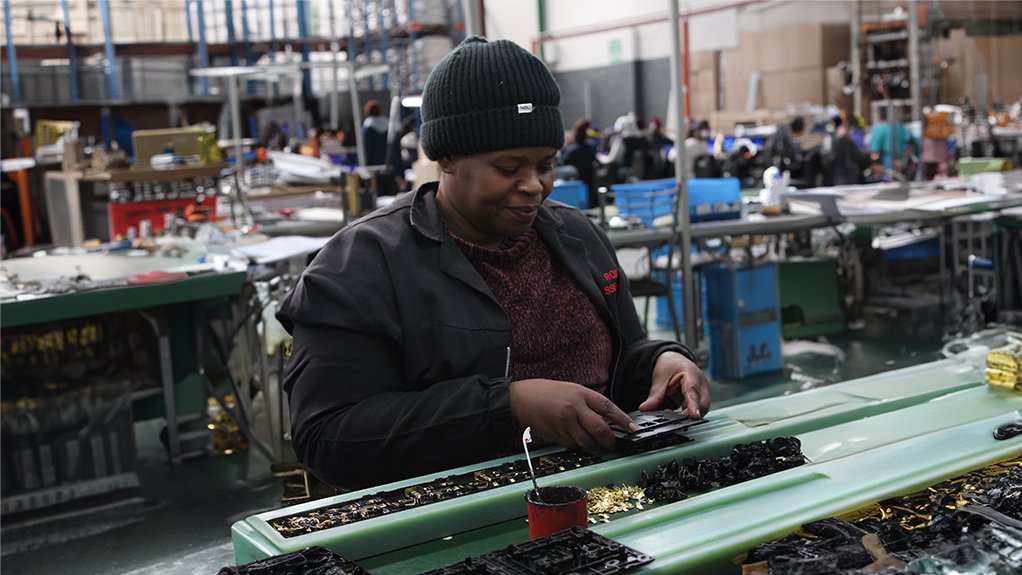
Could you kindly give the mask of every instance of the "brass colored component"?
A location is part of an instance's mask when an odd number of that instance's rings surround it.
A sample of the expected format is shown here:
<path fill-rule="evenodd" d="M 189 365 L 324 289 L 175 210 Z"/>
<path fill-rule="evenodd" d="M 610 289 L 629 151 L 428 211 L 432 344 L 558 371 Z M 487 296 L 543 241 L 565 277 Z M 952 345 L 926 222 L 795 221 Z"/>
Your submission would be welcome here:
<path fill-rule="evenodd" d="M 630 510 L 634 508 L 642 509 L 642 503 L 651 503 L 645 497 L 644 489 L 634 486 L 623 485 L 619 487 L 610 486 L 606 487 L 598 487 L 590 489 L 587 494 L 587 510 L 590 515 L 598 515 L 603 522 L 609 522 L 609 515 L 611 514 Z"/>

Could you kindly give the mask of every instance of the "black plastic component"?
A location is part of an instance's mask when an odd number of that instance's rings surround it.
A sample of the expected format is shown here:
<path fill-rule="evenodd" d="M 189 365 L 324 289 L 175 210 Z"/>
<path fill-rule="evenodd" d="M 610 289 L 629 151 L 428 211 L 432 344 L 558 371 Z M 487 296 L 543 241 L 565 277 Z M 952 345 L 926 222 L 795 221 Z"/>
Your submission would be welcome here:
<path fill-rule="evenodd" d="M 876 545 L 868 549 L 863 535 L 871 534 L 888 557 L 907 564 L 918 561 L 921 567 L 937 568 L 931 573 L 981 573 L 995 575 L 1022 573 L 1022 554 L 1018 543 L 1022 538 L 1022 466 L 1018 459 L 1001 464 L 1003 470 L 994 474 L 982 469 L 937 484 L 925 490 L 879 502 L 876 507 L 884 512 L 871 514 L 853 523 L 833 518 L 804 525 L 799 533 L 758 545 L 747 553 L 743 568 L 766 560 L 769 573 L 799 574 L 854 575 L 875 571 L 862 569 L 876 558 Z M 901 570 L 889 566 L 882 573 L 910 574 L 919 572 L 907 566 Z"/>
<path fill-rule="evenodd" d="M 635 411 L 628 414 L 639 428 L 633 433 L 623 429 L 616 424 L 611 423 L 610 427 L 617 438 L 616 450 L 629 454 L 648 451 L 691 441 L 683 432 L 696 425 L 706 423 L 706 419 L 693 419 L 682 413 L 671 410 L 660 410 L 651 412 Z"/>
<path fill-rule="evenodd" d="M 216 575 L 291 575 L 299 573 L 305 575 L 372 575 L 354 563 L 323 547 L 310 547 L 304 550 L 287 554 L 274 556 L 248 563 L 243 565 L 223 567 Z"/>
<path fill-rule="evenodd" d="M 634 550 L 596 533 L 580 527 L 573 528 L 521 544 L 509 546 L 505 549 L 466 559 L 460 562 L 441 568 L 424 572 L 420 575 L 605 575 L 624 572 L 655 560 L 652 556 Z"/>
<path fill-rule="evenodd" d="M 994 431 L 993 436 L 994 440 L 1004 440 L 1016 437 L 1022 433 L 1022 420 L 1021 420 L 1005 424 L 999 427 Z"/>
<path fill-rule="evenodd" d="M 700 493 L 750 480 L 804 464 L 807 460 L 801 452 L 801 444 L 796 437 L 781 437 L 753 443 L 735 445 L 731 454 L 718 458 L 697 459 L 691 457 L 678 460 L 672 460 L 658 466 L 652 474 L 642 473 L 638 486 L 644 488 L 646 497 L 654 501 L 677 501 L 687 498 L 690 493 Z"/>

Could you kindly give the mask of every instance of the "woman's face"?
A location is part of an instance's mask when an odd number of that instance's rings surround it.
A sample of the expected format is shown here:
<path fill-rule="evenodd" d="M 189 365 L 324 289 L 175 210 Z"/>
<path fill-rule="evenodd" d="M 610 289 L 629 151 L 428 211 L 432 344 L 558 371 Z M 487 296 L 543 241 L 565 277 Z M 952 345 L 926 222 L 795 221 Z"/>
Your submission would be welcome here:
<path fill-rule="evenodd" d="M 530 147 L 509 149 L 472 155 L 443 158 L 438 161 L 441 171 L 440 185 L 437 194 L 437 201 L 446 225 L 458 237 L 481 246 L 497 248 L 505 238 L 518 236 L 530 229 L 542 203 L 551 194 L 553 182 L 553 163 L 557 149 L 550 147 Z"/>

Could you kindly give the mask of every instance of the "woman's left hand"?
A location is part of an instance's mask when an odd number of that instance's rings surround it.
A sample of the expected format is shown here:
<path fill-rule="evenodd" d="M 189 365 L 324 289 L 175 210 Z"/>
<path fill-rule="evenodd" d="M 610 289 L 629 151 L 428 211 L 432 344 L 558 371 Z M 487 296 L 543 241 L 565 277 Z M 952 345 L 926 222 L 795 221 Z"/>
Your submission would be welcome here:
<path fill-rule="evenodd" d="M 683 407 L 688 415 L 695 419 L 701 419 L 709 411 L 710 399 L 708 380 L 704 372 L 693 362 L 678 352 L 666 351 L 658 357 L 653 371 L 650 391 L 647 398 L 638 408 L 644 412 L 659 408 L 666 398 L 670 398 Z"/>

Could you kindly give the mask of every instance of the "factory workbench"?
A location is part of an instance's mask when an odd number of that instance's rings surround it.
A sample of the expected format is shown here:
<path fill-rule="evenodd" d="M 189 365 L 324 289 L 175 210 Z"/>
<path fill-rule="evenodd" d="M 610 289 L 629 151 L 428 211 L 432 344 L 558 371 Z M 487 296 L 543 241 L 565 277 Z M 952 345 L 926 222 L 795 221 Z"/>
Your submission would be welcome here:
<path fill-rule="evenodd" d="M 732 559 L 759 543 L 785 535 L 804 523 L 858 508 L 885 498 L 910 492 L 964 472 L 1022 454 L 1022 436 L 997 441 L 992 432 L 1020 417 L 1022 395 L 983 384 L 982 357 L 970 356 L 943 360 L 790 395 L 730 407 L 709 413 L 708 423 L 686 431 L 693 442 L 633 455 L 601 454 L 601 461 L 543 476 L 539 485 L 571 484 L 589 488 L 611 484 L 635 484 L 641 475 L 672 459 L 718 457 L 729 453 L 735 445 L 784 436 L 798 437 L 808 464 L 677 501 L 609 516 L 609 522 L 592 525 L 591 530 L 655 559 L 633 571 L 637 573 L 737 573 Z M 455 474 L 470 474 L 523 459 L 512 457 L 255 515 L 234 524 L 232 531 L 236 562 L 243 563 L 312 546 L 325 546 L 374 574 L 418 574 L 528 540 L 524 495 L 531 485 L 527 480 L 352 522 L 316 528 L 286 538 L 281 527 L 288 518 L 327 508 L 335 510 L 382 491 L 417 493 L 415 486 Z M 533 454 L 534 462 L 557 454 L 555 449 Z"/>
<path fill-rule="evenodd" d="M 2 294 L 7 298 L 0 306 L 0 325 L 5 331 L 5 337 L 22 329 L 66 320 L 132 311 L 140 313 L 152 329 L 157 345 L 163 409 L 167 420 L 169 454 L 172 462 L 179 461 L 182 451 L 177 428 L 177 417 L 182 408 L 180 390 L 185 384 L 203 388 L 185 373 L 182 362 L 172 354 L 172 340 L 194 342 L 195 326 L 200 325 L 202 304 L 239 294 L 246 279 L 246 271 L 183 271 L 181 258 L 159 257 L 140 258 L 96 253 L 4 260 L 3 272 L 24 282 L 65 278 L 87 277 L 91 283 L 77 283 L 69 278 L 64 293 L 20 294 L 16 290 Z M 206 406 L 203 398 L 196 409 Z"/>

